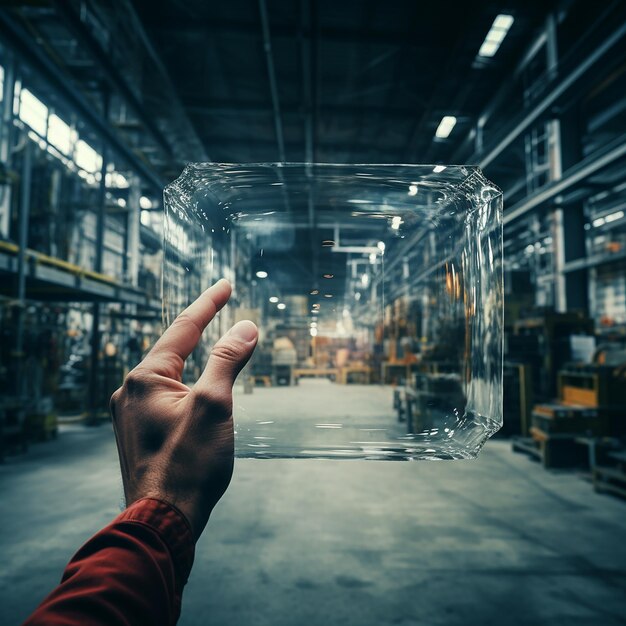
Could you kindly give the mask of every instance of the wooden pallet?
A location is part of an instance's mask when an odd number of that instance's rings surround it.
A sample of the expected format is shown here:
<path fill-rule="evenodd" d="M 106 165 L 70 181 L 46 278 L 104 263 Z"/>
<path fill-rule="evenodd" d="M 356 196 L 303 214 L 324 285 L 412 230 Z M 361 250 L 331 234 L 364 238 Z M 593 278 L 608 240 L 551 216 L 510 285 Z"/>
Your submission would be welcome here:
<path fill-rule="evenodd" d="M 534 427 L 531 430 L 531 437 L 513 437 L 512 448 L 514 452 L 525 453 L 541 462 L 545 469 L 558 468 L 566 468 L 588 466 L 588 453 L 576 440 L 576 435 L 549 435 Z"/>
<path fill-rule="evenodd" d="M 626 498 L 626 452 L 622 451 L 612 452 L 607 455 L 609 462 L 615 462 L 615 466 L 596 465 L 593 470 L 593 478 L 594 490 L 598 492 L 609 492 Z"/>

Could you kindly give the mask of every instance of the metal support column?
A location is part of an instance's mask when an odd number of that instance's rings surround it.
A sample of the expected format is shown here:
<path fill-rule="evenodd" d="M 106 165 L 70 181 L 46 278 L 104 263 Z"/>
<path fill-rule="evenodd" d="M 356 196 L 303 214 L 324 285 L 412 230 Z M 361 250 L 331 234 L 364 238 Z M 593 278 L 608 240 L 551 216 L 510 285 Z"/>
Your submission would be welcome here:
<path fill-rule="evenodd" d="M 16 364 L 15 371 L 17 376 L 16 385 L 17 396 L 23 397 L 25 388 L 25 378 L 23 374 L 24 362 L 24 319 L 26 288 L 26 251 L 28 244 L 28 233 L 32 169 L 32 145 L 30 140 L 25 136 L 22 158 L 18 238 L 19 247 L 18 254 L 18 271 L 16 321 L 16 335 L 15 352 Z"/>
<path fill-rule="evenodd" d="M 0 162 L 7 172 L 11 169 L 12 155 L 13 121 L 13 110 L 15 79 L 15 60 L 13 55 L 7 50 L 4 71 L 2 109 L 2 120 L 0 130 Z M 9 238 L 11 203 L 11 185 L 7 182 L 0 186 L 0 237 Z"/>
<path fill-rule="evenodd" d="M 564 265 L 586 257 L 585 215 L 583 201 L 578 201 L 562 209 L 562 228 L 558 244 L 562 251 Z M 563 170 L 567 170 L 582 159 L 582 149 L 580 137 L 580 121 L 577 107 L 574 107 L 561 117 L 560 122 L 561 130 L 560 135 L 561 159 Z M 559 310 L 579 310 L 587 313 L 589 309 L 588 304 L 588 271 L 585 267 L 575 271 L 571 271 L 559 276 L 559 280 L 563 282 L 564 300 L 560 304 Z"/>
<path fill-rule="evenodd" d="M 91 425 L 97 424 L 99 411 L 103 409 L 100 388 L 99 374 L 100 366 L 100 329 L 101 307 L 100 303 L 94 302 L 92 308 L 91 359 L 90 365 L 89 392 L 88 400 L 89 404 L 87 423 Z M 103 265 L 104 241 L 106 202 L 106 177 L 108 161 L 108 146 L 106 140 L 102 140 L 101 155 L 102 160 L 98 193 L 94 271 L 98 273 L 102 273 Z M 108 123 L 109 103 L 109 93 L 105 92 L 103 96 L 103 117 Z"/>
<path fill-rule="evenodd" d="M 127 226 L 128 232 L 128 280 L 132 286 L 137 287 L 138 283 L 139 266 L 140 236 L 141 210 L 140 206 L 141 190 L 141 180 L 134 175 L 130 183 L 128 198 Z"/>

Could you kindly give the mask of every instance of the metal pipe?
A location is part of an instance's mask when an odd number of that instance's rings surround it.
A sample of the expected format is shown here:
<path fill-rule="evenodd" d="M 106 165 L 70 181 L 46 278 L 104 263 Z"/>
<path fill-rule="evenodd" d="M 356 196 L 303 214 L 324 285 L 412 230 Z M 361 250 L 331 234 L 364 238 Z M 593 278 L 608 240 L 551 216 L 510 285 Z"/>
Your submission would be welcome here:
<path fill-rule="evenodd" d="M 285 164 L 285 153 L 282 120 L 274 65 L 268 16 L 266 2 L 265 0 L 259 0 L 259 6 L 261 18 L 263 38 L 263 43 L 266 59 L 274 117 L 275 130 L 280 162 Z"/>

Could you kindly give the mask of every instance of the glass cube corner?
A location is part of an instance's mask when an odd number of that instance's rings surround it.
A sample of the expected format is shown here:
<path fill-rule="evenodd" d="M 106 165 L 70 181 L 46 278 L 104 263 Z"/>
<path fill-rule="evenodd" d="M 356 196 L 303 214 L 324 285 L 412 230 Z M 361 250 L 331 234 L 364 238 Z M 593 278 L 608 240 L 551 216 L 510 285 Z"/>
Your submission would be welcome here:
<path fill-rule="evenodd" d="M 485 442 L 502 425 L 502 342 L 503 338 L 502 193 L 476 167 L 429 165 L 233 164 L 189 164 L 179 178 L 165 188 L 163 280 L 163 319 L 166 326 L 202 291 L 222 276 L 231 282 L 234 292 L 228 305 L 206 331 L 202 343 L 186 363 L 186 382 L 192 384 L 204 367 L 212 343 L 240 319 L 252 319 L 261 330 L 258 348 L 233 389 L 237 456 L 260 458 L 345 458 L 403 460 L 474 458 Z"/>

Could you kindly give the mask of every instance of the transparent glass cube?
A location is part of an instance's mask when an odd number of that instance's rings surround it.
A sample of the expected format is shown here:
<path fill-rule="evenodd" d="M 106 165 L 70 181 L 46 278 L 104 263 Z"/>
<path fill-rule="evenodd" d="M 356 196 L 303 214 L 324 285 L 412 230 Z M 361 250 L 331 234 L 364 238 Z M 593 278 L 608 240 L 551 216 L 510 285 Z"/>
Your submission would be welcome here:
<path fill-rule="evenodd" d="M 236 320 L 251 319 L 260 327 L 260 339 L 254 357 L 240 376 L 233 395 L 237 456 L 263 458 L 294 457 L 408 460 L 474 458 L 487 439 L 502 425 L 502 350 L 503 308 L 502 249 L 502 194 L 476 167 L 419 165 L 189 164 L 179 178 L 165 188 L 163 295 L 163 319 L 166 326 L 203 290 L 223 276 L 234 286 L 231 301 L 206 331 L 203 342 L 186 363 L 186 379 L 192 383 L 203 369 L 211 346 Z"/>

